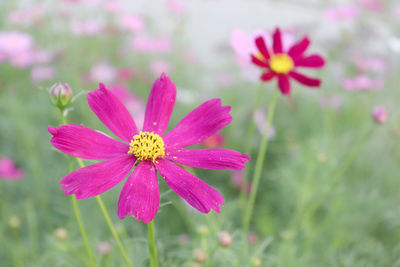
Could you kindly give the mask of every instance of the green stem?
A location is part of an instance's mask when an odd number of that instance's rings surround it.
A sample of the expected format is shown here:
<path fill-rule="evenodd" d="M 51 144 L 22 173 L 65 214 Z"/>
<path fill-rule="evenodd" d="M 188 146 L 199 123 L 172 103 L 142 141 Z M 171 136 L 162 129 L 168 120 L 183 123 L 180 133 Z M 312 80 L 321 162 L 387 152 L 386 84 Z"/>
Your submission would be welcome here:
<path fill-rule="evenodd" d="M 245 153 L 250 154 L 254 138 L 254 132 L 256 128 L 256 125 L 253 119 L 254 114 L 258 109 L 261 103 L 262 96 L 263 90 L 263 84 L 261 83 L 258 87 L 254 107 L 252 111 L 251 116 L 246 135 L 245 152 Z M 243 179 L 241 183 L 240 198 L 240 204 L 241 202 L 243 208 L 245 208 L 246 200 L 246 196 L 247 190 L 246 185 L 248 180 L 248 176 L 249 168 L 245 168 L 243 171 Z"/>
<path fill-rule="evenodd" d="M 269 103 L 267 117 L 266 122 L 266 126 L 258 153 L 256 162 L 255 169 L 253 176 L 251 189 L 249 198 L 244 216 L 243 223 L 243 230 L 244 238 L 246 239 L 248 234 L 250 221 L 251 219 L 255 201 L 261 176 L 262 169 L 265 156 L 268 146 L 268 141 L 269 141 L 268 137 L 270 128 L 273 121 L 274 113 L 277 100 L 279 92 L 279 90 L 274 90 L 272 97 Z"/>
<path fill-rule="evenodd" d="M 157 249 L 156 246 L 154 228 L 154 221 L 152 221 L 147 224 L 148 228 L 148 246 L 150 257 L 150 267 L 158 267 Z"/>
<path fill-rule="evenodd" d="M 95 197 L 96 199 L 109 228 L 116 242 L 125 261 L 128 266 L 132 267 L 133 265 L 125 249 L 117 232 L 116 231 L 112 221 L 101 197 L 99 195 Z M 80 158 L 75 158 L 82 169 L 85 166 L 83 162 Z"/>
<path fill-rule="evenodd" d="M 81 217 L 77 201 L 74 195 L 72 195 L 71 198 L 74 212 L 78 225 L 87 253 L 88 254 L 89 266 L 95 267 L 96 265 L 94 255 L 90 246 L 90 245 L 84 225 Z M 66 118 L 63 110 L 59 110 L 61 111 L 61 119 L 63 125 L 67 124 Z M 69 168 L 69 172 L 73 172 L 73 157 L 70 158 Z"/>

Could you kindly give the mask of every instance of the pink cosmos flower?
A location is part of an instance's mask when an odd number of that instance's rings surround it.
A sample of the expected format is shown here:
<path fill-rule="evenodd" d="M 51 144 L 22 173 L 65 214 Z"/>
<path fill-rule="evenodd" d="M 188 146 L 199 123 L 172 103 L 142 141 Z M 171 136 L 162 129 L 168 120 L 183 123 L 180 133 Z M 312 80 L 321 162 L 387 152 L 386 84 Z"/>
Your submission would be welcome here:
<path fill-rule="evenodd" d="M 225 137 L 222 131 L 211 136 L 204 140 L 200 143 L 201 146 L 207 148 L 215 148 L 222 147 L 225 143 Z"/>
<path fill-rule="evenodd" d="M 170 12 L 176 15 L 184 15 L 187 11 L 187 9 L 185 5 L 181 1 L 177 0 L 167 0 L 167 7 Z"/>
<path fill-rule="evenodd" d="M 39 67 L 34 67 L 31 71 L 31 77 L 34 83 L 39 83 L 53 79 L 55 75 L 55 71 L 53 67 L 47 66 L 37 66 Z"/>
<path fill-rule="evenodd" d="M 231 176 L 231 181 L 235 188 L 239 190 L 239 191 L 243 191 L 247 194 L 249 194 L 251 191 L 251 183 L 248 181 L 246 181 L 243 185 L 244 173 L 244 172 L 239 170 L 238 171 L 234 171 Z"/>
<path fill-rule="evenodd" d="M 338 96 L 326 97 L 322 96 L 324 97 L 320 97 L 319 102 L 320 106 L 324 108 L 331 108 L 336 110 L 340 108 L 341 107 L 343 103 L 342 99 Z"/>
<path fill-rule="evenodd" d="M 386 109 L 382 107 L 375 107 L 373 110 L 372 115 L 375 121 L 380 124 L 384 124 L 387 120 L 388 116 L 388 113 Z"/>
<path fill-rule="evenodd" d="M 139 131 L 134 121 L 127 110 L 114 94 L 107 90 L 103 84 L 97 89 L 87 95 L 88 104 L 101 121 L 122 141 L 113 140 L 105 135 L 80 125 L 67 125 L 47 128 L 54 137 L 50 140 L 54 147 L 72 156 L 93 160 L 105 160 L 99 163 L 76 170 L 65 177 L 60 182 L 65 194 L 74 194 L 79 199 L 89 198 L 101 194 L 115 186 L 123 180 L 137 164 L 122 189 L 118 203 L 118 215 L 121 220 L 126 216 L 133 216 L 139 221 L 146 223 L 152 221 L 158 211 L 160 199 L 157 177 L 158 171 L 172 190 L 200 212 L 207 213 L 212 209 L 219 213 L 219 205 L 224 205 L 224 199 L 217 191 L 192 174 L 175 164 L 176 163 L 199 168 L 212 169 L 230 169 L 239 170 L 245 167 L 244 163 L 250 160 L 248 156 L 232 150 L 224 149 L 207 149 L 201 150 L 184 148 L 198 143 L 217 132 L 231 122 L 230 106 L 221 106 L 221 99 L 213 99 L 202 104 L 191 112 L 178 123 L 174 129 L 164 135 L 173 109 L 176 97 L 176 88 L 173 82 L 163 73 L 160 78 L 156 80 L 150 93 L 146 109 L 143 131 Z"/>
<path fill-rule="evenodd" d="M 384 85 L 384 79 L 382 78 L 372 78 L 366 75 L 362 74 L 351 78 L 346 78 L 342 80 L 342 87 L 348 91 L 373 91 L 382 89 Z"/>
<path fill-rule="evenodd" d="M 136 37 L 135 35 L 131 41 L 131 44 L 134 50 L 138 52 L 145 53 L 168 53 L 170 52 L 172 48 L 172 44 L 170 39 L 166 37 L 161 36 L 159 37 L 150 37 L 142 35 L 137 35 Z"/>
<path fill-rule="evenodd" d="M 24 175 L 24 171 L 21 169 L 16 168 L 14 163 L 11 159 L 4 157 L 2 158 L 0 158 L 0 178 L 10 180 L 16 180 L 21 179 Z"/>
<path fill-rule="evenodd" d="M 33 46 L 33 39 L 31 35 L 24 33 L 16 31 L 11 31 L 13 32 L 0 32 L 0 52 L 1 54 L 5 54 L 7 57 L 11 58 L 20 54 L 31 50 Z"/>
<path fill-rule="evenodd" d="M 112 83 L 117 77 L 118 73 L 116 69 L 111 65 L 105 62 L 102 62 L 92 67 L 90 71 L 89 76 L 92 81 L 95 81 L 102 80 L 107 83 Z"/>
<path fill-rule="evenodd" d="M 261 80 L 265 82 L 277 78 L 278 82 L 278 86 L 283 95 L 290 95 L 291 90 L 290 79 L 293 79 L 302 84 L 311 87 L 319 87 L 321 82 L 319 79 L 311 78 L 297 72 L 297 68 L 301 67 L 312 68 L 321 68 L 325 65 L 325 61 L 319 54 L 314 54 L 307 56 L 304 54 L 310 43 L 309 37 L 305 37 L 295 45 L 291 46 L 289 50 L 285 50 L 282 41 L 280 28 L 277 28 L 273 35 L 273 41 L 272 50 L 267 48 L 264 38 L 260 36 L 256 38 L 255 43 L 258 49 L 258 52 L 251 55 L 252 62 L 263 69 L 263 73 L 261 76 Z"/>
<path fill-rule="evenodd" d="M 129 31 L 135 32 L 144 30 L 145 26 L 145 24 L 143 20 L 140 16 L 133 14 L 123 14 L 125 15 L 121 15 L 119 22 L 120 27 L 124 29 L 131 30 Z"/>
<path fill-rule="evenodd" d="M 378 12 L 383 10 L 384 6 L 384 5 L 383 1 L 379 0 L 358 0 L 359 5 L 365 9 L 372 11 L 374 11 Z"/>
<path fill-rule="evenodd" d="M 325 17 L 330 20 L 333 21 L 341 21 L 353 19 L 359 14 L 359 10 L 354 6 L 338 6 L 340 7 L 335 7 L 326 9 L 324 13 Z"/>

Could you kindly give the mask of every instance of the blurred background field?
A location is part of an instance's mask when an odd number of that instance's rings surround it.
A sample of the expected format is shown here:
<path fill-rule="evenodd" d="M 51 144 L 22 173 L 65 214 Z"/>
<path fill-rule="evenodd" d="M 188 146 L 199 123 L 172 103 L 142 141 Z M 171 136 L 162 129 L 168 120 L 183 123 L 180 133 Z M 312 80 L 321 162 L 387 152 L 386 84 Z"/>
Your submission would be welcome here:
<path fill-rule="evenodd" d="M 279 96 L 270 146 L 265 160 L 249 238 L 249 255 L 241 266 L 400 266 L 400 210 L 399 206 L 400 114 L 398 110 L 400 41 L 399 32 L 400 4 L 395 1 L 364 0 L 354 1 L 284 1 L 166 0 L 129 2 L 114 0 L 16 1 L 0 0 L 0 158 L 10 158 L 25 174 L 18 180 L 0 179 L 0 266 L 87 266 L 87 257 L 72 209 L 70 197 L 63 194 L 58 181 L 68 173 L 68 158 L 51 147 L 47 127 L 61 124 L 59 111 L 50 103 L 48 90 L 55 82 L 68 82 L 75 96 L 67 117 L 68 123 L 81 124 L 109 134 L 87 105 L 85 93 L 94 89 L 101 81 L 114 90 L 126 90 L 135 96 L 123 98 L 137 122 L 143 119 L 143 109 L 153 81 L 163 72 L 169 75 L 178 87 L 177 103 L 168 129 L 172 128 L 183 116 L 207 99 L 220 97 L 224 105 L 232 105 L 233 122 L 221 132 L 223 144 L 211 140 L 205 147 L 221 146 L 244 152 L 246 144 L 246 133 L 250 123 L 255 123 L 257 127 L 250 156 L 255 159 L 263 130 L 263 123 L 268 101 L 276 87 L 275 83 L 264 83 L 261 110 L 253 111 L 261 71 L 250 64 L 247 50 L 257 33 L 271 33 L 276 26 L 280 27 L 289 41 L 294 42 L 307 33 L 312 41 L 311 51 L 323 54 L 327 61 L 326 68 L 311 73 L 323 81 L 320 89 L 309 89 L 294 84 L 291 97 Z M 226 203 L 219 213 L 201 214 L 184 204 L 160 178 L 161 208 L 155 219 L 160 266 L 237 266 L 242 251 L 241 228 L 243 209 L 237 182 L 242 174 L 229 171 L 197 170 L 195 174 L 222 193 Z M 89 239 L 99 266 L 123 266 L 124 262 L 94 199 L 78 200 Z M 135 266 L 149 266 L 145 225 L 130 217 L 120 221 L 117 216 L 117 201 L 121 185 L 103 194 L 107 207 L 131 259 Z M 219 246 L 218 234 L 225 230 L 234 238 L 231 247 Z M 388 116 L 384 123 L 373 118 L 373 110 L 378 107 L 386 108 Z M 254 160 L 247 164 L 249 173 L 253 172 Z"/>

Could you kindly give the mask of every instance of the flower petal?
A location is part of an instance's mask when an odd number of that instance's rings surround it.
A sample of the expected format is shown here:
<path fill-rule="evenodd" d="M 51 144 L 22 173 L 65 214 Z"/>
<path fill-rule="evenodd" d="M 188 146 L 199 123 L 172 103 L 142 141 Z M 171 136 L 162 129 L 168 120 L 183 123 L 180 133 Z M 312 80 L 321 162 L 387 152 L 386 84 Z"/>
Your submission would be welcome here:
<path fill-rule="evenodd" d="M 233 150 L 225 149 L 188 149 L 178 148 L 180 149 L 166 147 L 166 157 L 171 160 L 181 164 L 193 167 L 207 169 L 226 169 L 239 170 L 245 168 L 245 162 L 250 161 L 250 157 L 246 154 L 243 154 Z"/>
<path fill-rule="evenodd" d="M 212 209 L 218 213 L 220 212 L 219 205 L 224 205 L 224 200 L 220 194 L 214 189 L 198 178 L 170 161 L 165 159 L 159 159 L 157 164 L 155 164 L 158 171 L 165 180 L 172 190 L 188 202 L 191 206 L 204 213 L 208 213 Z"/>
<path fill-rule="evenodd" d="M 295 66 L 298 67 L 319 68 L 320 68 L 324 66 L 325 64 L 325 60 L 319 55 L 311 55 L 309 56 L 295 59 Z"/>
<path fill-rule="evenodd" d="M 258 49 L 265 59 L 268 60 L 270 59 L 270 55 L 268 51 L 268 49 L 262 36 L 260 36 L 256 38 L 255 42 Z"/>
<path fill-rule="evenodd" d="M 87 159 L 98 160 L 108 159 L 114 157 L 125 154 L 129 151 L 129 145 L 125 143 L 115 140 L 84 126 L 70 124 L 57 127 L 49 127 L 48 130 L 53 136 L 51 142 L 54 147 L 67 154 L 75 157 Z"/>
<path fill-rule="evenodd" d="M 137 134 L 138 130 L 136 125 L 125 106 L 121 103 L 119 99 L 102 84 L 100 84 L 100 88 L 88 93 L 87 100 L 89 105 L 92 110 L 97 116 L 108 128 L 111 131 L 117 136 L 128 143 L 132 139 L 133 135 Z"/>
<path fill-rule="evenodd" d="M 142 221 L 145 223 L 152 221 L 158 211 L 160 199 L 156 170 L 153 163 L 149 161 L 141 161 L 139 165 L 134 170 L 126 182 L 121 191 L 118 203 L 118 215 L 121 220 L 126 216 L 134 216 L 138 221 Z"/>
<path fill-rule="evenodd" d="M 291 88 L 290 87 L 290 82 L 288 76 L 289 75 L 284 75 L 280 74 L 279 76 L 278 74 L 278 86 L 281 92 L 285 95 L 290 95 Z"/>
<path fill-rule="evenodd" d="M 176 147 L 183 147 L 196 144 L 213 135 L 231 122 L 232 118 L 229 112 L 231 108 L 230 106 L 221 106 L 221 99 L 213 99 L 204 103 L 192 111 L 179 122 L 174 129 L 164 136 L 163 140 L 167 146 Z"/>
<path fill-rule="evenodd" d="M 291 71 L 290 74 L 291 77 L 300 83 L 307 86 L 314 87 L 319 87 L 321 83 L 321 80 L 313 78 L 311 78 L 301 74 L 294 71 Z"/>
<path fill-rule="evenodd" d="M 269 72 L 263 73 L 261 76 L 261 80 L 264 81 L 268 81 L 275 77 L 277 75 L 274 72 L 270 71 Z"/>
<path fill-rule="evenodd" d="M 256 57 L 257 56 L 251 55 L 251 59 L 252 63 L 253 63 L 258 66 L 262 68 L 267 68 L 269 65 L 265 62 Z"/>
<path fill-rule="evenodd" d="M 283 52 L 281 36 L 281 33 L 279 28 L 276 28 L 276 29 L 273 35 L 273 50 L 275 54 L 278 54 Z"/>
<path fill-rule="evenodd" d="M 171 81 L 169 77 L 162 73 L 160 78 L 156 80 L 153 86 L 148 99 L 145 116 L 143 131 L 153 132 L 158 134 L 163 135 L 168 125 L 169 120 L 173 110 L 176 98 L 176 89 L 175 84 Z"/>
<path fill-rule="evenodd" d="M 133 156 L 128 154 L 123 156 L 113 158 L 106 161 L 87 166 L 83 168 L 75 170 L 63 178 L 60 182 L 63 186 L 61 188 L 65 194 L 75 194 L 77 199 L 83 199 L 92 197 L 101 194 L 110 189 L 122 181 L 128 174 L 132 168 L 136 160 Z"/>
<path fill-rule="evenodd" d="M 310 41 L 308 37 L 306 36 L 300 41 L 296 44 L 291 47 L 288 53 L 292 58 L 300 56 L 303 54 L 310 44 Z"/>

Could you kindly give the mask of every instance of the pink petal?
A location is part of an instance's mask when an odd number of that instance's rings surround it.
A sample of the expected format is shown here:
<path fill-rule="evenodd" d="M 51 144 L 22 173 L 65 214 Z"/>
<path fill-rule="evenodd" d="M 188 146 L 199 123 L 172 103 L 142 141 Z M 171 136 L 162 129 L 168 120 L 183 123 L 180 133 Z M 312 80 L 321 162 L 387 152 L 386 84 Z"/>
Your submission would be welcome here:
<path fill-rule="evenodd" d="M 161 77 L 155 81 L 149 96 L 146 109 L 143 131 L 153 132 L 158 134 L 163 135 L 168 125 L 168 123 L 174 107 L 176 96 L 176 89 L 175 84 L 171 81 L 169 77 L 162 73 Z"/>
<path fill-rule="evenodd" d="M 204 213 L 208 213 L 212 209 L 218 213 L 220 212 L 219 205 L 224 205 L 224 200 L 220 194 L 214 189 L 198 178 L 170 161 L 165 159 L 159 159 L 156 168 L 174 192 L 187 201 L 191 206 Z"/>
<path fill-rule="evenodd" d="M 251 55 L 251 61 L 256 65 L 263 68 L 267 68 L 269 65 L 265 62 L 261 60 L 253 55 Z"/>
<path fill-rule="evenodd" d="M 187 149 L 179 148 L 179 149 L 167 147 L 166 152 L 166 157 L 171 160 L 181 164 L 193 167 L 207 169 L 227 169 L 238 170 L 242 169 L 246 167 L 244 163 L 250 161 L 248 154 L 243 154 L 233 150 L 225 149 Z"/>
<path fill-rule="evenodd" d="M 303 54 L 310 44 L 310 41 L 308 37 L 306 36 L 300 41 L 298 43 L 291 47 L 288 53 L 292 58 L 295 57 L 301 56 Z"/>
<path fill-rule="evenodd" d="M 69 125 L 65 125 L 58 127 L 49 127 L 48 130 L 53 136 L 51 142 L 54 147 L 67 154 L 75 157 L 87 159 L 98 160 L 108 159 L 114 157 L 125 154 L 129 151 L 129 145 L 116 140 L 114 140 L 102 134 L 84 126 L 71 124 Z"/>
<path fill-rule="evenodd" d="M 290 95 L 291 88 L 290 87 L 290 83 L 289 79 L 287 75 L 278 75 L 278 86 L 281 92 L 286 95 Z"/>
<path fill-rule="evenodd" d="M 65 194 L 75 194 L 76 198 L 81 199 L 89 198 L 101 194 L 110 189 L 122 181 L 128 174 L 137 160 L 132 155 L 127 154 L 127 155 L 117 157 L 73 171 L 73 172 L 63 178 L 60 182 L 63 186 L 61 188 Z"/>
<path fill-rule="evenodd" d="M 321 82 L 319 79 L 311 78 L 301 74 L 294 71 L 291 71 L 290 74 L 291 77 L 300 83 L 307 86 L 314 87 L 319 87 L 321 83 Z"/>
<path fill-rule="evenodd" d="M 277 28 L 274 33 L 273 36 L 273 50 L 275 54 L 278 54 L 283 52 L 281 36 L 281 33 L 279 28 Z"/>
<path fill-rule="evenodd" d="M 160 199 L 156 170 L 152 162 L 148 161 L 141 161 L 139 165 L 134 170 L 123 187 L 118 202 L 118 215 L 121 220 L 126 216 L 134 216 L 139 221 L 141 220 L 145 223 L 152 221 L 158 210 Z"/>
<path fill-rule="evenodd" d="M 255 42 L 257 47 L 260 52 L 264 57 L 266 60 L 270 59 L 270 55 L 268 51 L 268 49 L 262 36 L 260 36 L 256 38 Z"/>
<path fill-rule="evenodd" d="M 196 144 L 215 134 L 220 130 L 231 122 L 232 118 L 229 112 L 231 108 L 230 106 L 221 106 L 221 99 L 213 99 L 204 103 L 195 109 L 182 119 L 174 129 L 164 136 L 164 141 L 167 146 L 174 147 L 183 147 Z"/>
<path fill-rule="evenodd" d="M 269 72 L 263 73 L 261 76 L 261 80 L 264 81 L 268 81 L 275 77 L 276 76 L 274 72 L 270 71 Z"/>
<path fill-rule="evenodd" d="M 319 55 L 310 55 L 312 56 L 307 56 L 307 57 L 295 59 L 295 66 L 300 67 L 316 68 L 320 68 L 324 66 L 325 64 L 325 60 Z"/>
<path fill-rule="evenodd" d="M 88 93 L 87 98 L 88 103 L 92 110 L 97 116 L 108 128 L 111 131 L 117 136 L 128 143 L 134 135 L 138 133 L 138 130 L 136 125 L 126 108 L 114 94 L 105 88 L 104 84 L 100 84 L 100 88 Z"/>

